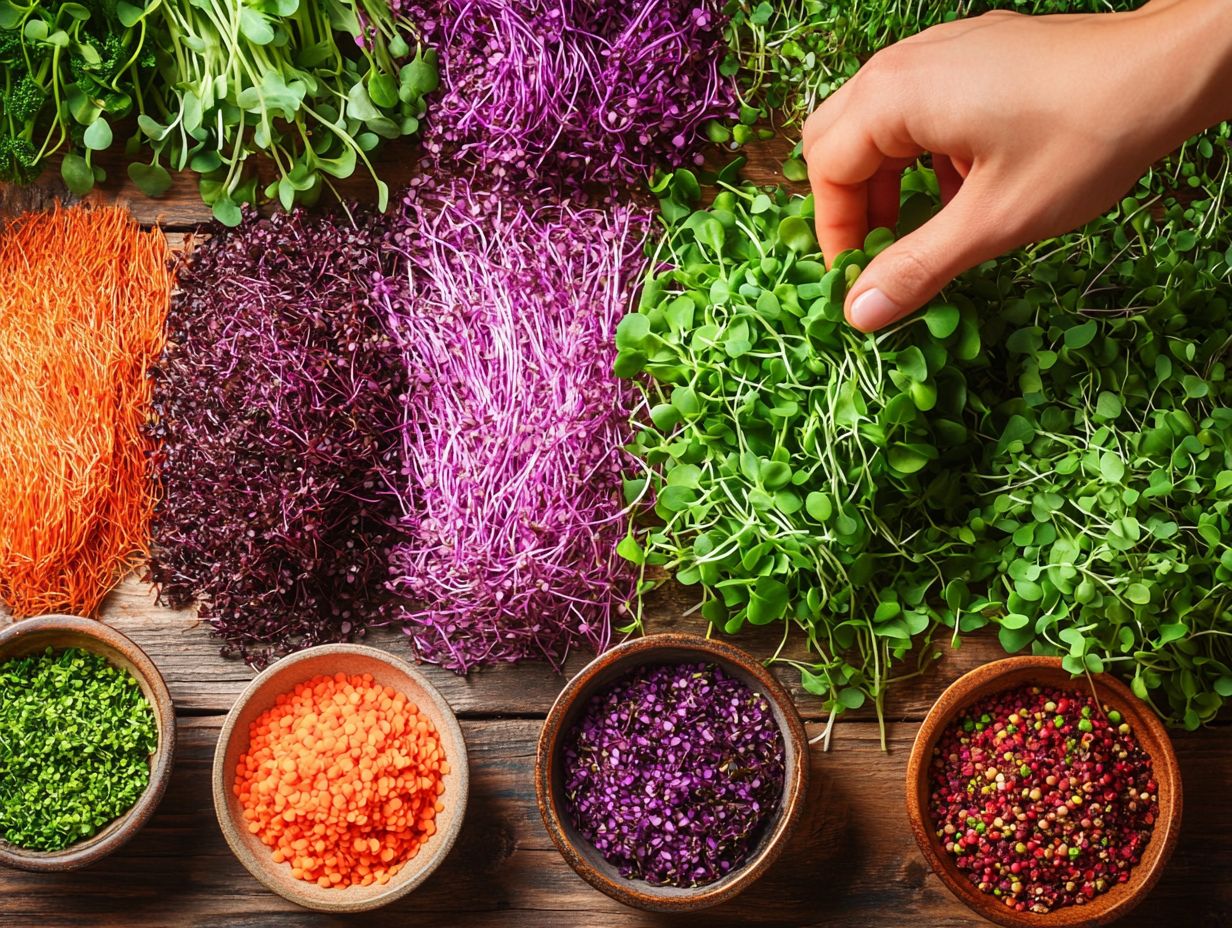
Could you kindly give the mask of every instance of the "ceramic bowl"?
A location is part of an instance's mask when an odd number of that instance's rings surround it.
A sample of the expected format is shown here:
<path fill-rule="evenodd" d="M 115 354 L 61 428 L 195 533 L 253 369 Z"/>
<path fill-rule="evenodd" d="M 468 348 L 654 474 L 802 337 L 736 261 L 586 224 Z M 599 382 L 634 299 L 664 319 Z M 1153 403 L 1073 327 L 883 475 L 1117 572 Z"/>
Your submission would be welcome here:
<path fill-rule="evenodd" d="M 537 800 L 548 833 L 568 863 L 591 885 L 624 904 L 649 911 L 670 912 L 697 910 L 729 900 L 757 880 L 780 854 L 803 809 L 809 772 L 808 744 L 803 724 L 788 692 L 761 663 L 742 650 L 722 642 L 684 634 L 661 634 L 628 641 L 597 657 L 564 687 L 546 718 L 538 744 L 535 776 Z M 715 664 L 769 700 L 784 740 L 786 773 L 781 803 L 745 863 L 718 881 L 696 888 L 664 887 L 622 877 L 575 828 L 567 814 L 563 790 L 562 743 L 592 696 L 634 669 L 649 665 L 702 661 Z"/>
<path fill-rule="evenodd" d="M 1104 673 L 1076 679 L 1063 669 L 1059 657 L 1025 656 L 999 660 L 972 670 L 953 683 L 932 706 L 917 736 L 907 765 L 906 804 L 912 830 L 926 861 L 950 890 L 976 914 L 1008 928 L 1074 928 L 1105 925 L 1126 914 L 1147 895 L 1159 878 L 1176 844 L 1181 822 L 1182 800 L 1181 776 L 1172 745 L 1161 719 L 1120 681 Z M 1093 686 L 1099 701 L 1121 712 L 1143 749 L 1150 755 L 1158 788 L 1159 814 L 1143 857 L 1126 883 L 1117 885 L 1083 905 L 1062 907 L 1045 914 L 1014 911 L 994 896 L 980 892 L 954 864 L 936 837 L 929 810 L 929 764 L 936 744 L 947 727 L 973 703 L 987 696 L 1028 684 L 1084 691 Z"/>
<path fill-rule="evenodd" d="M 271 664 L 250 683 L 226 717 L 215 752 L 212 775 L 213 799 L 218 821 L 231 850 L 252 875 L 272 891 L 301 906 L 321 912 L 346 913 L 367 911 L 389 904 L 420 886 L 448 855 L 461 828 L 467 804 L 469 775 L 466 744 L 454 713 L 436 688 L 408 663 L 381 650 L 360 645 L 334 644 L 310 648 Z M 444 778 L 443 811 L 436 816 L 436 831 L 424 844 L 416 856 L 385 884 L 328 889 L 292 876 L 290 863 L 275 863 L 272 850 L 248 830 L 239 799 L 234 792 L 235 772 L 241 756 L 248 750 L 250 725 L 282 695 L 304 681 L 341 672 L 351 675 L 370 674 L 376 683 L 401 692 L 434 722 L 451 771 Z"/>
<path fill-rule="evenodd" d="M 92 837 L 75 843 L 60 851 L 44 852 L 23 849 L 0 839 L 0 863 L 30 871 L 65 871 L 87 866 L 110 854 L 131 839 L 148 821 L 164 795 L 173 765 L 176 741 L 175 712 L 165 682 L 149 657 L 129 638 L 96 620 L 66 615 L 51 615 L 16 621 L 0 630 L 0 662 L 42 651 L 49 647 L 57 649 L 77 648 L 102 655 L 115 666 L 127 671 L 136 679 L 155 716 L 158 732 L 158 746 L 149 758 L 150 778 L 144 793 L 130 809 Z"/>

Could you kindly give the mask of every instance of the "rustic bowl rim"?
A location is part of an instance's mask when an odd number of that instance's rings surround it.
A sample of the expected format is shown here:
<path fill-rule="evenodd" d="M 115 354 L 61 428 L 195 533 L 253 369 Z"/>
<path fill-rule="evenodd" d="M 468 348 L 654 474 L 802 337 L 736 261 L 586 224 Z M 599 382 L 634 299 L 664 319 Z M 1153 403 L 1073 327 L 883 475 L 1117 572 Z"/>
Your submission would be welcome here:
<path fill-rule="evenodd" d="M 975 913 L 1006 928 L 1093 928 L 1117 920 L 1137 906 L 1157 883 L 1178 841 L 1183 807 L 1183 787 L 1174 749 L 1164 724 L 1152 708 L 1136 697 L 1126 685 L 1107 672 L 1072 678 L 1058 656 L 1029 655 L 1001 658 L 968 671 L 948 686 L 931 707 L 918 732 L 908 760 L 905 783 L 907 813 L 914 837 L 930 868 L 959 900 Z M 971 885 L 941 850 L 933 833 L 928 806 L 927 768 L 934 745 L 950 722 L 980 696 L 998 692 L 998 682 L 1023 671 L 1043 671 L 1049 675 L 1064 674 L 1074 688 L 1096 687 L 1103 702 L 1114 703 L 1136 714 L 1140 743 L 1155 745 L 1149 752 L 1160 791 L 1160 811 L 1144 858 L 1133 871 L 1129 882 L 1114 887 L 1086 906 L 1066 906 L 1045 914 L 1015 911 Z"/>
<path fill-rule="evenodd" d="M 65 614 L 52 614 L 16 620 L 0 629 L 0 661 L 7 660 L 17 645 L 33 636 L 51 636 L 63 632 L 77 634 L 102 647 L 92 648 L 86 644 L 74 645 L 101 655 L 117 667 L 113 654 L 120 654 L 130 664 L 155 717 L 159 742 L 151 757 L 149 783 L 132 807 L 93 836 L 51 853 L 22 849 L 0 838 L 0 864 L 35 872 L 55 872 L 82 868 L 101 860 L 131 840 L 147 823 L 164 796 L 174 763 L 177 736 L 174 704 L 164 679 L 153 661 L 142 648 L 124 634 L 98 620 Z"/>
<path fill-rule="evenodd" d="M 273 893 L 306 909 L 335 914 L 366 912 L 388 905 L 418 888 L 445 860 L 454 846 L 464 821 L 469 793 L 469 760 L 466 742 L 455 712 L 434 684 L 410 663 L 387 651 L 371 646 L 347 643 L 332 643 L 307 648 L 272 662 L 250 681 L 228 712 L 217 740 L 211 770 L 211 784 L 215 814 L 221 831 L 232 853 L 252 876 Z M 301 663 L 328 655 L 356 656 L 383 663 L 422 689 L 441 719 L 438 726 L 443 742 L 452 747 L 449 758 L 451 774 L 456 776 L 455 789 L 450 794 L 452 813 L 447 827 L 436 832 L 438 839 L 430 854 L 418 856 L 406 865 L 381 891 L 373 892 L 364 898 L 347 897 L 348 888 L 336 889 L 337 901 L 312 900 L 288 892 L 270 875 L 277 866 L 271 857 L 252 857 L 237 835 L 224 822 L 233 818 L 229 800 L 231 778 L 226 767 L 226 756 L 231 740 L 248 737 L 248 733 L 237 728 L 238 719 L 249 703 L 263 695 L 265 687 L 273 677 Z M 270 703 L 283 692 L 285 688 L 270 697 Z"/>
<path fill-rule="evenodd" d="M 575 872 L 592 886 L 625 905 L 653 912 L 684 912 L 706 908 L 730 900 L 760 878 L 781 853 L 801 817 L 807 797 L 809 774 L 809 745 L 802 720 L 789 692 L 755 657 L 730 644 L 697 635 L 676 632 L 655 634 L 628 640 L 595 657 L 563 687 L 544 721 L 537 745 L 535 767 L 536 799 L 546 828 L 556 847 Z M 776 709 L 787 752 L 795 759 L 786 771 L 783 799 L 758 852 L 732 873 L 707 886 L 673 890 L 670 895 L 642 881 L 613 879 L 589 863 L 586 855 L 596 852 L 579 850 L 569 835 L 552 781 L 565 722 L 575 706 L 592 694 L 599 677 L 617 668 L 629 669 L 661 662 L 655 658 L 681 651 L 694 653 L 698 658 L 732 666 L 755 679 Z"/>

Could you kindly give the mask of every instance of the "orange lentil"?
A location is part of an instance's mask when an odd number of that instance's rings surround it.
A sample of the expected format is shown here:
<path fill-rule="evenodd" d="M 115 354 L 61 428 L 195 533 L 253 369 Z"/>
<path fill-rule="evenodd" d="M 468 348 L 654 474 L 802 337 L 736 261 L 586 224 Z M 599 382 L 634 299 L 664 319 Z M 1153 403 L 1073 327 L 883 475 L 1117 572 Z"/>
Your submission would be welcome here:
<path fill-rule="evenodd" d="M 449 771 L 435 726 L 399 693 L 375 683 L 370 675 L 350 676 L 340 673 L 308 680 L 282 696 L 249 727 L 249 748 L 237 764 L 234 788 L 250 830 L 272 849 L 275 862 L 289 864 L 293 877 L 325 887 L 385 884 L 436 830 L 435 818 L 443 809 L 444 777 Z M 378 729 L 382 737 L 370 737 Z"/>

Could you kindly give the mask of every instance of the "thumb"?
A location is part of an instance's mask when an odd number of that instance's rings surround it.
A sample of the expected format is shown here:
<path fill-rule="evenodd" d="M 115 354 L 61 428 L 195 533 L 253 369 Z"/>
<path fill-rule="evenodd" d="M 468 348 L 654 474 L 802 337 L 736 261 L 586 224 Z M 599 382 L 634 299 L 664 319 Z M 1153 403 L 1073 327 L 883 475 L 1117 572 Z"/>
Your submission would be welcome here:
<path fill-rule="evenodd" d="M 983 182 L 972 173 L 949 203 L 933 218 L 918 229 L 892 244 L 872 259 L 857 279 L 845 301 L 845 317 L 856 328 L 869 333 L 890 324 L 924 305 L 956 276 L 971 267 L 997 256 L 1013 245 L 1005 228 L 994 215 L 997 199 Z"/>

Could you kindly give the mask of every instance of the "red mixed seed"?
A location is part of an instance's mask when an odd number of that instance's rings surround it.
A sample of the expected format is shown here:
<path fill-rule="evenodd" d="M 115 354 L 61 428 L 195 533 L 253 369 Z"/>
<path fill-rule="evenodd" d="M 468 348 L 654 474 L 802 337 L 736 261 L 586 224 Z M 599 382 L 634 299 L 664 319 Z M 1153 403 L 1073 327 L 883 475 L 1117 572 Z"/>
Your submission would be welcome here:
<path fill-rule="evenodd" d="M 1141 748 L 1121 713 L 1080 692 L 1025 686 L 978 701 L 944 731 L 930 765 L 930 809 L 937 836 L 958 867 L 980 891 L 992 894 L 1017 911 L 1045 913 L 1066 905 L 1081 905 L 1124 881 L 1141 859 L 1158 815 L 1158 795 L 1149 755 Z"/>

